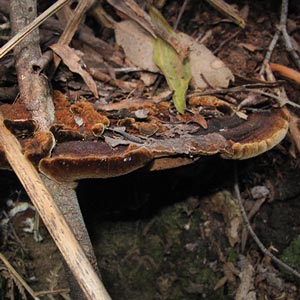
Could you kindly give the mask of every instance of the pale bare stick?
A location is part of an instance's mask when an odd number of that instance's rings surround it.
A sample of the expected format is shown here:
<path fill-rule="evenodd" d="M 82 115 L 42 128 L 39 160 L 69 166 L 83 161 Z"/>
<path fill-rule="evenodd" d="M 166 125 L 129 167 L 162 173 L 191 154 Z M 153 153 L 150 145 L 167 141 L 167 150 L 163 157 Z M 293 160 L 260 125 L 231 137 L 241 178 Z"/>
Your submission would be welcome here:
<path fill-rule="evenodd" d="M 5 153 L 6 157 L 12 168 L 18 177 L 42 219 L 49 232 L 77 280 L 80 286 L 89 300 L 109 300 L 111 299 L 106 290 L 86 256 L 85 253 L 76 239 L 72 231 L 40 177 L 37 171 L 31 163 L 26 159 L 22 153 L 21 147 L 18 141 L 3 124 L 3 117 L 0 113 L 0 143 Z"/>
<path fill-rule="evenodd" d="M 81 0 L 75 9 L 74 13 L 68 20 L 65 28 L 63 33 L 60 37 L 58 41 L 59 45 L 60 44 L 68 45 L 71 41 L 80 24 L 88 9 L 92 6 L 95 1 L 93 0 Z M 61 60 L 59 57 L 53 56 L 56 57 L 54 61 L 54 68 L 56 69 L 58 66 Z"/>
<path fill-rule="evenodd" d="M 179 12 L 179 14 L 173 27 L 174 30 L 176 31 L 178 27 L 180 21 L 187 5 L 188 4 L 188 0 L 185 0 Z"/>
<path fill-rule="evenodd" d="M 33 31 L 38 27 L 48 18 L 54 14 L 70 1 L 71 0 L 59 0 L 56 2 L 50 7 L 40 15 L 32 22 L 27 26 L 25 27 L 20 31 L 13 37 L 3 46 L 0 49 L 0 59 L 2 58 L 10 51 Z"/>
<path fill-rule="evenodd" d="M 31 113 L 31 117 L 38 123 L 38 130 L 48 132 L 49 128 L 54 120 L 54 108 L 51 90 L 48 82 L 43 74 L 36 72 L 33 67 L 35 62 L 41 55 L 39 32 L 38 30 L 34 30 L 14 48 L 14 52 L 19 85 L 20 97 L 17 101 L 21 101 Z M 76 183 L 58 183 L 40 174 L 41 178 L 52 196 L 56 204 L 71 228 L 75 238 L 80 244 L 89 260 L 97 271 L 96 259 L 80 209 L 75 189 Z M 15 34 L 24 28 L 28 22 L 35 20 L 37 15 L 37 0 L 10 0 L 10 19 L 12 31 Z M 80 300 L 84 298 L 84 295 L 76 281 L 82 280 L 75 274 L 71 274 L 69 268 L 65 268 L 71 291 L 72 299 Z M 57 231 L 61 231 L 58 223 L 55 227 Z M 47 210 L 43 213 L 47 214 Z M 64 243 L 68 243 L 67 239 Z M 67 244 L 64 245 L 67 249 Z"/>

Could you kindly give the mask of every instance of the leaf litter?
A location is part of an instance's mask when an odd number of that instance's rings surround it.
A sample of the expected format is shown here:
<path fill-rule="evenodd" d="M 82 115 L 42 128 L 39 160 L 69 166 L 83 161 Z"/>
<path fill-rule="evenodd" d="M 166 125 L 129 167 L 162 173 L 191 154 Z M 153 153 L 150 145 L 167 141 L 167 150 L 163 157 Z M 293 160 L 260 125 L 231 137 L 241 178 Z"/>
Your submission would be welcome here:
<path fill-rule="evenodd" d="M 189 59 L 191 63 L 191 55 L 193 52 L 193 47 L 197 48 L 195 52 L 196 59 L 192 65 L 193 66 L 197 65 L 198 74 L 197 74 L 192 71 L 192 77 L 191 84 L 194 84 L 194 87 L 204 89 L 202 88 L 221 87 L 227 87 L 231 81 L 235 80 L 232 73 L 228 68 L 226 68 L 223 62 L 215 56 L 206 47 L 202 48 L 203 45 L 197 43 L 191 36 L 187 36 L 188 42 L 184 43 L 189 50 Z M 123 45 L 120 39 L 127 40 L 127 38 L 121 37 L 118 38 L 118 34 L 123 35 L 122 29 L 127 30 L 123 24 L 128 23 L 128 21 L 117 22 L 115 29 L 117 44 L 124 49 L 126 57 L 134 64 L 141 69 L 156 73 L 160 70 L 157 68 L 153 70 L 152 67 L 156 66 L 156 65 L 153 59 L 153 48 L 155 48 L 154 43 L 155 37 L 150 35 L 150 42 L 146 48 L 150 48 L 150 54 L 145 55 L 146 49 L 142 47 L 138 54 L 134 55 L 130 54 L 131 50 L 127 50 L 127 46 Z M 188 243 L 184 243 L 187 241 L 180 241 L 181 237 L 177 235 L 178 225 L 182 220 L 177 220 L 175 225 L 174 232 L 170 231 L 163 226 L 161 226 L 164 230 L 168 231 L 164 238 L 167 241 L 162 242 L 155 232 L 150 231 L 148 237 L 152 241 L 146 241 L 146 239 L 143 240 L 149 247 L 155 245 L 160 245 L 165 243 L 163 251 L 165 256 L 172 255 L 172 251 L 174 250 L 177 243 L 180 243 L 180 246 L 187 245 L 197 245 L 190 248 L 192 253 L 196 251 L 197 253 L 197 247 L 199 247 L 199 240 L 195 243 L 193 239 Z M 224 233 L 229 242 L 231 246 L 238 245 L 240 243 L 238 233 L 242 224 L 240 219 L 236 222 L 238 214 L 235 205 L 233 209 L 230 207 L 222 206 L 222 209 L 217 209 L 218 206 L 216 205 L 215 209 L 217 213 L 221 213 L 226 221 L 224 223 L 220 222 L 221 224 L 225 224 L 227 229 Z M 252 264 L 248 261 L 244 261 L 244 265 L 241 265 L 240 282 L 239 286 L 236 290 L 236 299 L 240 300 L 241 299 L 255 299 L 255 294 L 253 290 L 254 278 L 259 275 L 254 272 Z M 172 293 L 172 289 L 176 289 L 175 283 L 176 283 L 178 279 L 174 273 L 177 272 L 173 269 L 168 273 L 160 276 L 160 281 L 159 285 L 160 293 L 165 295 L 161 296 L 164 297 L 168 293 Z M 199 217 L 199 211 L 197 211 L 199 204 L 195 206 L 191 206 L 193 207 L 192 211 L 193 211 L 191 219 L 187 220 L 186 218 L 182 224 L 183 232 L 191 232 L 196 229 L 192 226 L 195 226 L 195 219 L 198 226 L 205 226 L 207 221 L 205 221 L 206 217 L 204 216 Z M 84 72 L 82 66 L 78 66 L 79 59 L 72 54 L 71 57 L 73 61 L 69 65 L 76 65 L 76 71 L 80 74 L 87 85 L 92 92 L 95 97 L 97 95 L 95 87 L 92 82 L 91 78 Z M 136 261 L 140 267 L 140 271 L 144 272 L 147 268 L 151 268 L 151 263 L 149 263 L 150 260 L 147 261 L 147 255 L 151 253 L 147 253 L 147 249 L 143 249 L 144 253 L 137 253 Z M 195 293 L 202 294 L 204 289 L 202 282 L 189 282 L 189 286 L 186 289 L 191 296 Z M 132 45 L 141 46 L 146 45 L 146 42 L 149 37 L 149 35 L 146 31 L 142 31 L 141 38 L 137 44 L 133 38 Z M 141 65 L 137 62 L 138 60 L 143 61 L 150 56 L 152 65 L 149 69 L 148 66 Z M 263 294 L 264 291 L 270 295 L 273 295 L 274 293 L 268 290 L 268 288 L 262 284 L 260 287 L 262 289 L 257 292 Z M 218 69 L 222 70 L 219 75 L 221 79 L 214 81 L 217 76 L 210 76 L 211 73 L 215 75 L 214 65 Z M 212 235 L 210 235 L 211 231 L 214 227 L 208 228 L 209 226 L 206 229 L 206 238 L 210 239 L 213 241 L 215 241 Z M 199 269 L 194 269 L 189 266 L 188 273 L 195 275 L 199 275 Z M 180 217 L 183 218 L 185 209 L 183 209 L 180 205 L 175 208 L 180 212 Z M 125 257 L 121 263 L 125 264 L 129 262 L 133 263 L 134 260 L 130 261 L 131 257 Z M 255 177 L 252 181 L 260 181 L 260 176 L 254 173 Z M 122 102 L 113 102 L 108 105 L 112 105 L 121 106 Z M 179 106 L 179 111 L 182 112 L 183 107 L 182 100 Z M 174 130 L 174 135 L 178 134 L 178 130 L 182 130 L 179 127 Z M 212 262 L 209 267 L 213 270 L 215 270 Z M 202 122 L 202 127 L 205 127 L 205 123 L 199 120 L 199 124 Z M 275 274 L 275 272 L 271 267 L 270 273 Z M 254 182 L 252 186 L 256 187 L 258 183 Z M 118 33 L 119 27 L 121 27 L 121 33 L 122 34 Z M 209 61 L 208 65 L 203 65 L 204 61 L 206 63 Z M 157 219 L 153 222 L 163 222 Z M 105 270 L 105 262 L 101 262 L 104 264 L 102 266 Z M 186 204 L 186 203 L 182 206 L 189 206 L 190 203 Z M 197 57 L 196 52 L 202 54 Z M 205 51 L 208 50 L 206 54 L 200 53 Z M 167 214 L 164 215 L 165 221 L 167 218 Z M 167 80 L 168 75 L 163 74 Z M 175 58 L 180 60 L 180 55 Z M 72 72 L 76 72 L 75 70 L 70 68 Z M 188 223 L 190 226 L 188 227 L 184 226 Z M 202 265 L 202 267 L 205 268 L 206 264 Z M 108 243 L 108 242 L 104 237 L 104 241 Z M 220 285 L 219 289 L 222 289 L 222 285 Z M 169 225 L 173 226 L 170 221 Z M 178 36 L 184 35 L 180 33 Z M 250 41 L 247 45 L 251 45 Z M 203 71 L 199 72 L 203 67 Z M 297 123 L 296 119 L 293 123 Z M 168 213 L 172 213 L 169 209 Z M 152 227 L 148 223 L 147 226 Z M 108 252 L 108 256 L 112 254 Z M 159 260 L 159 256 L 155 257 Z M 133 270 L 131 274 L 131 275 L 135 272 Z M 204 283 L 208 285 L 208 281 Z M 210 284 L 210 288 L 214 285 Z M 293 285 L 292 289 L 296 288 Z M 105 249 L 105 244 L 103 245 L 104 249 Z M 219 252 L 219 259 L 221 256 Z M 108 92 L 110 87 L 105 87 L 108 88 Z M 140 29 L 138 26 L 138 32 Z M 130 59 L 131 56 L 134 59 Z M 105 73 L 109 75 L 109 72 Z M 198 82 L 196 74 L 198 76 Z M 126 76 L 123 78 L 126 80 Z M 119 142 L 122 143 L 121 139 Z M 155 28 L 153 32 L 155 33 Z M 165 41 L 168 45 L 170 47 L 168 43 Z M 108 99 L 106 98 L 104 102 Z M 193 299 L 193 296 L 190 297 Z M 128 32 L 130 32 L 130 28 Z M 185 91 L 181 93 L 185 93 Z M 143 108 L 143 104 L 141 107 Z"/>

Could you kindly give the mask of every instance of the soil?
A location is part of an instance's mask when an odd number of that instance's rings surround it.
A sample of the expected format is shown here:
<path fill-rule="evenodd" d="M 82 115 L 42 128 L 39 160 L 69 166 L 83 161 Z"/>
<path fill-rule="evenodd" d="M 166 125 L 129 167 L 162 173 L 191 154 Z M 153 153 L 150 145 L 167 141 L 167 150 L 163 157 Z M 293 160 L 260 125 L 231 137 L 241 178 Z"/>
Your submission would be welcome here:
<path fill-rule="evenodd" d="M 256 242 L 247 234 L 237 205 L 234 189 L 235 169 L 238 174 L 238 182 L 245 208 L 248 213 L 260 200 L 262 204 L 251 219 L 251 226 L 261 241 L 274 255 L 300 272 L 300 184 L 299 155 L 289 134 L 282 143 L 263 155 L 243 161 L 230 161 L 215 157 L 205 157 L 194 164 L 171 170 L 148 173 L 141 171 L 111 179 L 79 181 L 77 192 L 84 217 L 94 247 L 104 284 L 113 299 L 173 299 L 225 299 L 280 299 L 285 300 L 300 299 L 299 279 L 275 263 L 260 250 Z M 177 28 L 195 37 L 211 32 L 204 44 L 224 61 L 234 74 L 246 78 L 256 77 L 278 23 L 281 1 L 227 1 L 237 5 L 239 9 L 249 8 L 245 30 L 223 18 L 221 14 L 204 1 L 190 1 Z M 22 202 L 31 203 L 14 174 L 8 171 L 0 171 L 1 236 L 0 240 L 1 252 L 13 265 L 34 291 L 45 291 L 48 296 L 40 296 L 46 299 L 52 291 L 58 291 L 51 299 L 68 299 L 68 285 L 65 275 L 61 256 L 42 223 L 39 231 L 43 238 L 43 242 L 35 242 L 32 233 L 24 232 L 24 219 L 34 217 L 34 211 L 30 208 L 12 218 L 6 223 L 10 199 L 15 205 Z M 32 299 L 14 280 L 0 263 L 0 299 Z M 300 6 L 298 1 L 290 1 L 288 20 L 288 30 L 293 38 L 300 44 Z M 272 61 L 295 68 L 281 40 L 272 55 Z M 174 22 L 183 1 L 167 1 L 162 11 L 170 23 Z M 250 281 L 253 286 L 244 292 L 248 298 L 238 298 L 243 281 L 241 274 L 248 262 L 253 268 Z M 300 86 L 285 80 L 284 86 L 290 100 L 300 104 Z M 92 29 L 95 21 L 90 16 L 87 22 Z M 234 216 L 239 224 L 235 226 L 238 234 L 234 235 Z M 104 38 L 110 37 L 111 32 L 103 30 Z M 253 290 L 256 298 L 249 297 Z M 263 193 L 256 196 L 255 189 Z"/>

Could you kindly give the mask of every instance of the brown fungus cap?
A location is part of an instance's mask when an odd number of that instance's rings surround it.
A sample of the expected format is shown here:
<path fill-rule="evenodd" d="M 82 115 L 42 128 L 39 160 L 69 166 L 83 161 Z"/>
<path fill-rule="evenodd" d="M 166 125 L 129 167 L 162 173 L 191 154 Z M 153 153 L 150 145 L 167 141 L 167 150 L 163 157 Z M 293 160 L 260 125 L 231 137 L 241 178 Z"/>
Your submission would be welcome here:
<path fill-rule="evenodd" d="M 275 109 L 264 113 L 250 114 L 247 120 L 243 120 L 236 116 L 226 117 L 222 121 L 208 120 L 208 130 L 202 129 L 197 132 L 183 134 L 179 137 L 174 137 L 167 139 L 149 138 L 141 145 L 128 141 L 129 146 L 119 145 L 113 148 L 103 141 L 72 141 L 57 145 L 50 158 L 45 158 L 40 161 L 39 168 L 46 175 L 59 181 L 69 181 L 87 178 L 105 178 L 123 175 L 143 167 L 147 170 L 159 170 L 168 169 L 189 164 L 198 160 L 201 156 L 219 154 L 226 159 L 245 159 L 256 156 L 270 149 L 279 143 L 286 135 L 288 128 L 288 115 L 286 109 Z"/>
<path fill-rule="evenodd" d="M 120 108 L 122 101 L 114 104 L 113 109 L 108 105 L 109 109 L 97 111 L 96 105 L 79 101 L 71 105 L 69 100 L 60 92 L 55 92 L 56 119 L 51 128 L 52 133 L 36 131 L 35 125 L 29 131 L 25 121 L 23 132 L 22 124 L 26 119 L 31 122 L 30 115 L 20 106 L 15 108 L 15 104 L 8 106 L 2 106 L 1 110 L 11 131 L 17 135 L 27 157 L 47 176 L 58 181 L 71 181 L 89 178 L 103 178 L 114 177 L 127 174 L 141 168 L 146 171 L 170 169 L 192 163 L 200 159 L 204 155 L 214 155 L 218 154 L 227 159 L 247 159 L 261 154 L 277 145 L 286 135 L 289 125 L 289 116 L 286 108 L 270 108 L 253 112 L 249 112 L 246 119 L 239 117 L 234 106 L 229 106 L 216 99 L 195 99 L 189 104 L 191 113 L 187 112 L 182 116 L 170 113 L 170 101 L 154 102 L 152 107 L 148 107 L 148 101 L 139 101 L 140 108 L 147 104 L 147 113 L 142 121 L 135 117 L 136 106 L 130 107 L 131 102 L 126 100 L 127 113 L 122 116 Z M 0 144 L 0 168 L 7 168 L 7 162 Z M 202 110 L 199 114 L 199 106 Z M 209 116 L 205 115 L 208 110 Z"/>
<path fill-rule="evenodd" d="M 119 147 L 115 150 L 110 147 L 104 142 L 72 141 L 61 144 L 56 148 L 52 158 L 46 158 L 41 160 L 39 166 L 40 171 L 49 177 L 58 181 L 72 181 L 87 178 L 109 178 L 124 175 L 136 170 L 144 166 L 151 161 L 153 157 L 150 151 L 143 147 L 139 148 L 133 145 Z"/>
<path fill-rule="evenodd" d="M 46 157 L 50 157 L 52 149 L 54 148 L 55 144 L 54 136 L 51 132 L 41 131 L 37 131 L 34 135 L 34 136 L 26 140 L 23 146 L 24 152 L 25 157 L 29 159 L 33 164 L 37 166 L 40 160 Z"/>
<path fill-rule="evenodd" d="M 222 157 L 232 159 L 246 159 L 257 156 L 271 149 L 282 141 L 285 137 L 288 131 L 289 125 L 289 115 L 287 109 L 283 108 L 284 109 L 275 109 L 271 111 L 259 114 L 252 114 L 244 125 L 237 128 L 224 135 L 226 138 L 230 138 L 232 144 L 231 147 L 233 151 L 233 155 L 229 155 L 226 153 L 222 153 Z"/>

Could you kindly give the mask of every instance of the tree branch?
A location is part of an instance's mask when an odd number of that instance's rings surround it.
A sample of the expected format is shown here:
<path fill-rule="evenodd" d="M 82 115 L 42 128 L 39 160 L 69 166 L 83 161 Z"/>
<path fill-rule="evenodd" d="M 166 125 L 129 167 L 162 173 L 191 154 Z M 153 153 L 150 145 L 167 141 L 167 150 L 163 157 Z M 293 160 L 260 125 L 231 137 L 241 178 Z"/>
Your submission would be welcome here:
<path fill-rule="evenodd" d="M 0 114 L 0 141 L 9 162 L 19 178 L 44 222 L 49 232 L 56 243 L 68 265 L 88 299 L 108 300 L 110 298 L 96 272 L 91 265 L 90 261 L 94 263 L 96 269 L 95 256 L 82 216 L 75 191 L 75 185 L 59 184 L 43 176 L 43 182 L 34 167 L 23 155 L 17 140 L 3 125 L 3 119 Z M 54 119 L 54 107 L 50 88 L 46 77 L 42 74 L 34 71 L 34 64 L 41 56 L 38 31 L 34 30 L 14 48 L 20 93 L 19 101 L 23 102 L 34 120 L 38 122 L 40 131 L 47 131 Z M 16 34 L 35 20 L 37 13 L 36 0 L 10 0 L 10 17 L 13 33 Z M 85 297 L 76 289 L 71 299 L 81 299 Z M 54 201 L 49 192 L 53 193 Z M 61 3 L 67 1 L 56 1 Z M 90 260 L 86 256 L 85 251 Z"/>

